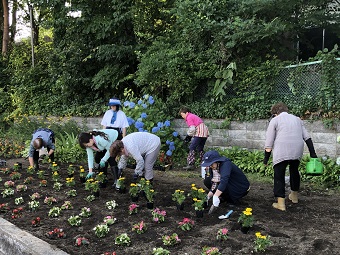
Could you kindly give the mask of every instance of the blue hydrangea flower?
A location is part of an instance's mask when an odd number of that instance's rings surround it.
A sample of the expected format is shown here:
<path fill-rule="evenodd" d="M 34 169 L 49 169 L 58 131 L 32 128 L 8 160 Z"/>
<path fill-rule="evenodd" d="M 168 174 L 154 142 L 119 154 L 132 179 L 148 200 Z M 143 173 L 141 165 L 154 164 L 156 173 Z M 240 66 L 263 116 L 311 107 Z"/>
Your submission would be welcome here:
<path fill-rule="evenodd" d="M 143 128 L 144 124 L 144 123 L 140 121 L 136 121 L 135 123 L 135 127 L 138 129 Z"/>
<path fill-rule="evenodd" d="M 147 104 L 143 103 L 142 106 L 145 110 L 147 108 Z"/>
<path fill-rule="evenodd" d="M 125 101 L 123 104 L 125 108 L 126 107 L 130 105 L 130 102 L 129 101 Z"/>
<path fill-rule="evenodd" d="M 159 131 L 159 127 L 153 127 L 152 129 L 152 133 L 157 133 Z"/>
<path fill-rule="evenodd" d="M 175 146 L 173 145 L 175 144 L 172 140 L 169 145 L 171 146 Z"/>
<path fill-rule="evenodd" d="M 139 128 L 138 131 L 140 132 L 144 132 L 146 131 L 142 128 Z"/>
<path fill-rule="evenodd" d="M 140 99 L 139 101 L 138 99 L 138 105 L 141 105 L 143 102 L 144 101 Z"/>
<path fill-rule="evenodd" d="M 172 156 L 172 151 L 168 150 L 166 153 L 167 156 Z"/>
<path fill-rule="evenodd" d="M 146 118 L 147 116 L 148 115 L 144 112 L 142 113 L 141 114 L 141 118 Z"/>
<path fill-rule="evenodd" d="M 174 151 L 175 150 L 175 146 L 174 145 L 170 145 L 169 148 L 169 150 Z"/>
<path fill-rule="evenodd" d="M 158 122 L 157 125 L 160 129 L 161 128 L 163 127 L 163 123 L 162 122 Z"/>
<path fill-rule="evenodd" d="M 135 122 L 131 117 L 127 117 L 128 122 L 129 126 L 133 125 Z"/>
<path fill-rule="evenodd" d="M 153 97 L 151 96 L 149 96 L 148 100 L 151 105 L 154 103 Z"/>
<path fill-rule="evenodd" d="M 134 102 L 130 102 L 130 106 L 129 104 L 130 108 L 134 109 L 133 108 L 135 107 L 135 103 Z"/>
<path fill-rule="evenodd" d="M 174 131 L 173 134 L 174 137 L 177 137 L 178 136 L 178 132 Z"/>
<path fill-rule="evenodd" d="M 168 140 L 166 140 L 166 144 L 169 145 L 170 143 L 170 141 Z"/>
<path fill-rule="evenodd" d="M 164 124 L 166 127 L 170 127 L 170 123 L 171 124 L 169 120 L 166 120 L 164 123 Z"/>

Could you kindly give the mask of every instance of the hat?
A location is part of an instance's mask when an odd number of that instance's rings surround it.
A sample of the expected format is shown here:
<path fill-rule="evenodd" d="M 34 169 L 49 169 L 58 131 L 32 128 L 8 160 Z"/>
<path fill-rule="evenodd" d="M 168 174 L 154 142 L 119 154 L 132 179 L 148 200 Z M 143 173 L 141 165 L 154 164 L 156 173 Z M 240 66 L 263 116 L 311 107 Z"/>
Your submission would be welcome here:
<path fill-rule="evenodd" d="M 226 161 L 227 159 L 226 157 L 222 156 L 220 156 L 218 152 L 213 150 L 205 153 L 203 157 L 203 161 L 201 165 L 203 167 L 207 167 L 212 165 L 213 163 L 221 161 Z"/>
<path fill-rule="evenodd" d="M 110 100 L 109 98 L 109 103 L 106 105 L 111 106 L 117 106 L 117 105 L 121 106 L 120 100 L 117 98 L 111 98 Z"/>

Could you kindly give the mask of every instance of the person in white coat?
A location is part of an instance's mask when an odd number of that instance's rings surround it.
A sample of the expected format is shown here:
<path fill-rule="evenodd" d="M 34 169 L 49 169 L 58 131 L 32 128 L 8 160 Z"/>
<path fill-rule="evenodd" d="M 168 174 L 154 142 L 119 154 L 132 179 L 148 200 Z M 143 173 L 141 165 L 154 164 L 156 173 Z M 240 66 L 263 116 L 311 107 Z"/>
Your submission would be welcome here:
<path fill-rule="evenodd" d="M 118 167 L 120 172 L 124 170 L 127 166 L 128 158 L 131 157 L 136 161 L 136 165 L 135 172 L 133 178 L 135 182 L 139 177 L 144 176 L 146 180 L 152 181 L 154 176 L 153 167 L 158 157 L 159 152 L 161 147 L 161 141 L 159 137 L 153 134 L 146 132 L 134 132 L 124 137 L 121 141 L 117 140 L 111 145 L 110 152 L 111 157 L 115 158 L 120 155 L 120 159 L 118 163 Z"/>

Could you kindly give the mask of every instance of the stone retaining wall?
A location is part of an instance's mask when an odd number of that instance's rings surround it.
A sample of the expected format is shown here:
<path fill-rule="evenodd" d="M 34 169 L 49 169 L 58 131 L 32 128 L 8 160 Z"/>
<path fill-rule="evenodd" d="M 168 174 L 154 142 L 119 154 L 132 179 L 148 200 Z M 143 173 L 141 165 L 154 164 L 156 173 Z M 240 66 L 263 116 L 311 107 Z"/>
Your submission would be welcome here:
<path fill-rule="evenodd" d="M 264 148 L 265 132 L 268 124 L 268 120 L 257 120 L 253 122 L 244 122 L 232 121 L 228 128 L 217 128 L 223 126 L 223 120 L 206 119 L 205 122 L 209 128 L 210 132 L 210 137 L 208 138 L 206 146 L 211 147 L 229 148 L 233 146 L 237 146 L 243 148 L 262 150 Z M 322 121 L 305 121 L 305 126 L 311 135 L 317 155 L 322 156 L 327 155 L 333 158 L 340 156 L 340 145 L 337 141 L 337 137 L 340 136 L 340 125 L 337 125 L 336 129 L 332 130 L 325 128 Z M 101 128 L 100 122 L 102 118 L 84 118 L 74 117 L 73 119 L 80 124 L 85 124 L 88 129 L 90 130 L 94 128 Z M 185 136 L 186 134 L 187 127 L 183 119 L 175 119 L 173 122 L 174 129 L 181 135 Z M 309 153 L 307 148 L 305 145 L 305 153 Z"/>

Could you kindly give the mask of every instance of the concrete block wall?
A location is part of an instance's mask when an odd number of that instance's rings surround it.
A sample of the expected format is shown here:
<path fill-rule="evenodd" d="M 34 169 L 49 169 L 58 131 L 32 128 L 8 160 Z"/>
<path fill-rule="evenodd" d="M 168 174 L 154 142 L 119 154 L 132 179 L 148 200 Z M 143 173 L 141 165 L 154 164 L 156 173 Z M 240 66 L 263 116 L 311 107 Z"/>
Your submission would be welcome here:
<path fill-rule="evenodd" d="M 229 148 L 235 146 L 242 148 L 264 150 L 265 134 L 269 120 L 258 120 L 251 122 L 246 122 L 232 121 L 229 128 L 217 128 L 223 126 L 223 120 L 205 119 L 204 121 L 209 128 L 210 136 L 207 141 L 206 146 L 211 147 Z M 322 156 L 327 155 L 333 158 L 340 156 L 340 145 L 337 141 L 337 137 L 340 136 L 340 124 L 336 126 L 334 130 L 329 129 L 325 127 L 322 121 L 304 121 L 305 126 L 312 138 L 317 155 Z M 74 117 L 73 119 L 81 125 L 86 125 L 87 129 L 90 130 L 94 128 L 101 128 L 100 122 L 102 118 L 86 118 Z M 172 123 L 173 127 L 181 136 L 185 137 L 187 129 L 186 122 L 182 119 L 175 119 Z M 305 153 L 309 153 L 307 148 L 305 145 Z"/>

